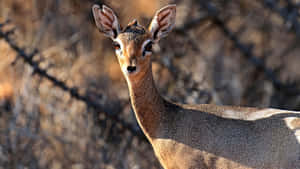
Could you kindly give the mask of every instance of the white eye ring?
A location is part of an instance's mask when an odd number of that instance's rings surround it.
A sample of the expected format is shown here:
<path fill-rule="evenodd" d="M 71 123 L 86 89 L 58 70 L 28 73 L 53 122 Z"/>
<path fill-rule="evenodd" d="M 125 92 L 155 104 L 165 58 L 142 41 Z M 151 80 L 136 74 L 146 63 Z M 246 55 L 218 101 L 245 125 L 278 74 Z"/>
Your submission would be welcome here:
<path fill-rule="evenodd" d="M 121 40 L 119 39 L 114 39 L 114 43 L 118 44 L 120 46 L 119 49 L 115 49 L 117 50 L 115 51 L 120 50 L 124 49 L 123 48 L 123 44 Z"/>
<path fill-rule="evenodd" d="M 147 55 L 147 54 L 151 54 L 152 53 L 152 44 L 153 44 L 152 40 L 149 39 L 145 41 L 144 42 L 142 46 L 142 51 L 143 49 L 142 54 L 143 57 Z M 148 45 L 151 45 L 149 48 L 151 49 L 146 49 Z"/>
<path fill-rule="evenodd" d="M 116 38 L 115 40 L 114 38 L 114 43 L 118 44 L 119 46 L 119 48 L 117 49 L 115 49 L 115 51 L 117 55 L 122 56 L 123 51 L 122 53 L 123 48 L 123 44 L 121 40 Z"/>

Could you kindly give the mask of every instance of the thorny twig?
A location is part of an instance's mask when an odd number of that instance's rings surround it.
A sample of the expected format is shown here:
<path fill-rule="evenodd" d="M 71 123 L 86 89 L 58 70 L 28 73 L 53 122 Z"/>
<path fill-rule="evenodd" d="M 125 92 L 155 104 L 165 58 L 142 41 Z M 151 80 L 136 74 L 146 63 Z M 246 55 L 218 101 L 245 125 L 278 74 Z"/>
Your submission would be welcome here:
<path fill-rule="evenodd" d="M 299 38 L 300 36 L 300 24 L 298 21 L 299 14 L 298 11 L 298 7 L 289 0 L 286 1 L 287 5 L 286 7 L 281 8 L 277 5 L 277 1 L 271 0 L 263 0 L 265 1 L 260 1 L 264 6 L 265 7 L 278 14 L 281 16 L 289 28 L 291 28 Z"/>
<path fill-rule="evenodd" d="M 123 129 L 129 130 L 132 134 L 136 136 L 142 140 L 146 140 L 144 136 L 140 130 L 131 124 L 124 121 L 116 114 L 114 113 L 106 113 L 103 106 L 89 99 L 90 98 L 86 95 L 82 95 L 78 92 L 76 88 L 67 86 L 64 82 L 58 79 L 54 76 L 49 74 L 46 69 L 44 69 L 39 66 L 39 62 L 33 60 L 33 57 L 39 53 L 39 52 L 36 48 L 32 53 L 28 54 L 20 47 L 14 43 L 10 36 L 13 32 L 11 31 L 4 32 L 0 29 L 0 38 L 4 39 L 17 54 L 18 54 L 17 58 L 22 58 L 24 61 L 26 63 L 32 67 L 34 73 L 40 75 L 40 76 L 45 78 L 52 82 L 54 85 L 67 92 L 74 98 L 78 100 L 83 101 L 87 106 L 100 114 L 105 113 L 105 116 L 109 118 L 114 121 L 114 122 L 120 124 L 116 126 L 121 126 L 121 130 L 125 130 Z M 4 26 L 7 22 L 3 23 L 0 23 L 0 28 Z"/>
<path fill-rule="evenodd" d="M 212 20 L 223 32 L 226 37 L 231 40 L 236 48 L 240 50 L 240 52 L 250 60 L 258 69 L 262 70 L 267 78 L 268 79 L 272 82 L 274 86 L 277 90 L 281 90 L 285 92 L 285 94 L 293 96 L 298 95 L 300 94 L 300 91 L 295 85 L 291 84 L 286 84 L 280 81 L 273 70 L 267 67 L 264 61 L 258 57 L 253 54 L 252 49 L 252 45 L 248 45 L 241 42 L 241 41 L 226 25 L 219 16 L 219 12 L 217 8 L 212 4 L 206 1 L 202 0 L 200 2 L 199 0 L 199 5 L 208 12 L 208 14 L 212 16 Z"/>

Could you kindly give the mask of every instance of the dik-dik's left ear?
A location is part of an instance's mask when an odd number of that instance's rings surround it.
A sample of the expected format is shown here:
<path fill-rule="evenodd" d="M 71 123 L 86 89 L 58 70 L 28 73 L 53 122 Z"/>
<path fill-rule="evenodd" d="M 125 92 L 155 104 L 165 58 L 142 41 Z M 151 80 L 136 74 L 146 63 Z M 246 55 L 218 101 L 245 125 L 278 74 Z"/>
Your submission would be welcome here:
<path fill-rule="evenodd" d="M 117 37 L 121 30 L 117 17 L 113 10 L 108 7 L 104 5 L 102 5 L 102 9 L 101 10 L 100 6 L 95 4 L 94 6 L 93 4 L 92 10 L 96 25 L 99 29 L 102 32 L 107 36 L 113 39 L 114 39 Z"/>
<path fill-rule="evenodd" d="M 175 24 L 176 12 L 176 5 L 174 4 L 172 5 L 168 5 L 157 11 L 153 19 L 152 20 L 150 25 L 148 29 L 152 35 L 153 40 L 157 42 L 158 41 L 162 38 L 166 36 L 171 31 Z"/>

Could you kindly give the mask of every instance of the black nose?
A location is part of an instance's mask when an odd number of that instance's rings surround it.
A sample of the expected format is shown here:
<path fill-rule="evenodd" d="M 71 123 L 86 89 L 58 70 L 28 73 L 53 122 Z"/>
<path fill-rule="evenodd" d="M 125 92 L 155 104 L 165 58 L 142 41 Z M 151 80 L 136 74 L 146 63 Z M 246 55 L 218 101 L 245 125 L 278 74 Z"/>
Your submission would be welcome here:
<path fill-rule="evenodd" d="M 128 73 L 132 73 L 136 71 L 136 66 L 128 66 L 127 69 Z"/>

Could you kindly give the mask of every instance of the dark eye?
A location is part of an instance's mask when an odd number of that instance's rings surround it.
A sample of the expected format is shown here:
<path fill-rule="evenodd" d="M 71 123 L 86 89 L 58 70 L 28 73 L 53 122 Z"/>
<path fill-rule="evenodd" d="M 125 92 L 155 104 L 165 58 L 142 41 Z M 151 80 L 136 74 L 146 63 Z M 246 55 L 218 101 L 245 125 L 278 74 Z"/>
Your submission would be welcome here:
<path fill-rule="evenodd" d="M 146 54 L 146 52 L 152 52 L 152 48 L 153 42 L 150 42 L 146 44 L 144 48 L 142 55 L 143 54 L 144 57 Z"/>
<path fill-rule="evenodd" d="M 147 52 L 152 52 L 152 44 L 154 43 L 150 42 L 144 47 L 144 50 Z"/>
<path fill-rule="evenodd" d="M 113 42 L 113 47 L 114 45 L 115 50 L 119 50 L 120 48 L 120 44 L 116 42 Z"/>

